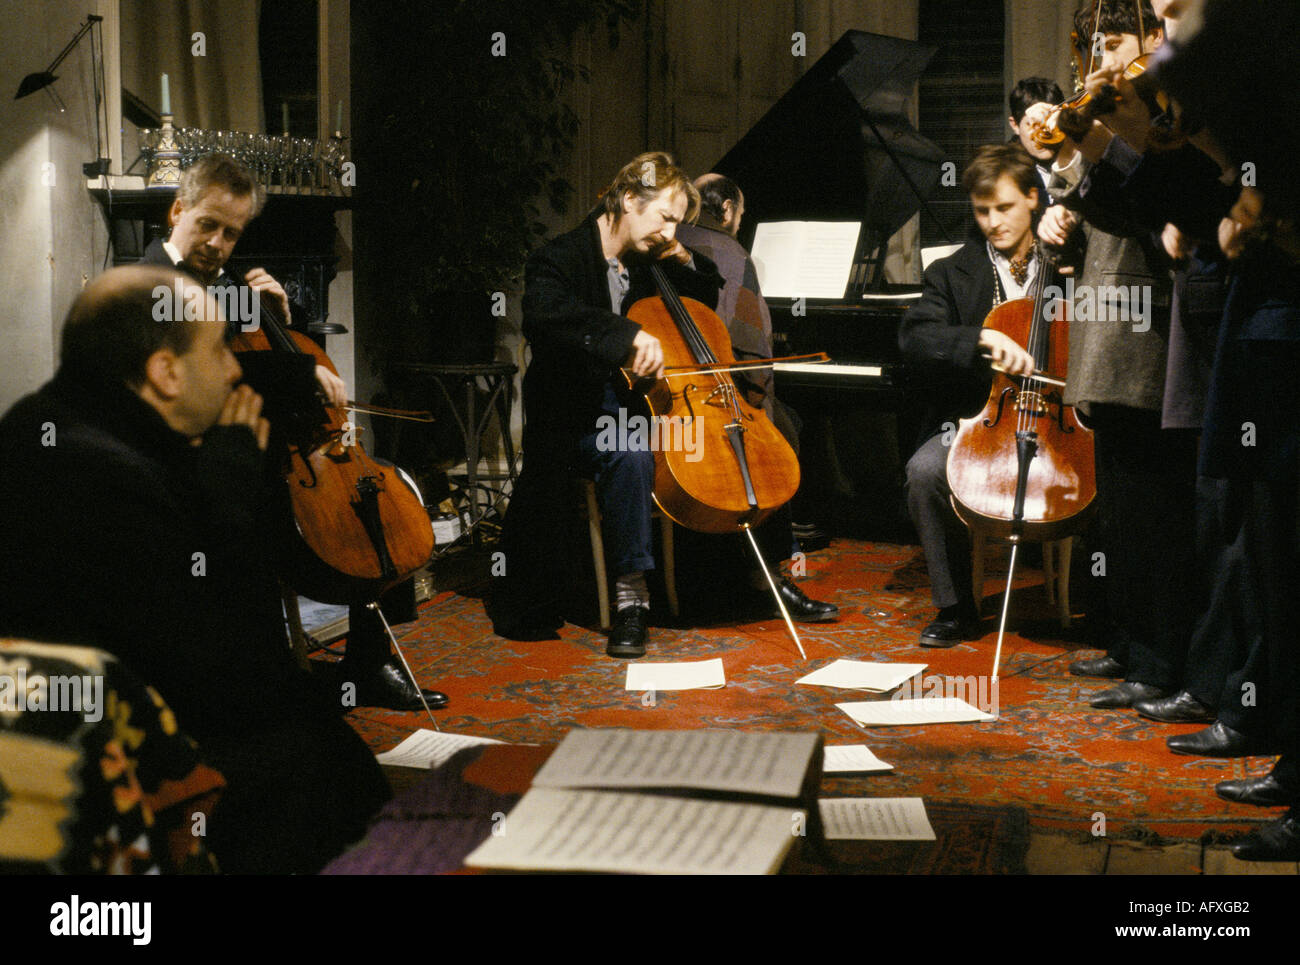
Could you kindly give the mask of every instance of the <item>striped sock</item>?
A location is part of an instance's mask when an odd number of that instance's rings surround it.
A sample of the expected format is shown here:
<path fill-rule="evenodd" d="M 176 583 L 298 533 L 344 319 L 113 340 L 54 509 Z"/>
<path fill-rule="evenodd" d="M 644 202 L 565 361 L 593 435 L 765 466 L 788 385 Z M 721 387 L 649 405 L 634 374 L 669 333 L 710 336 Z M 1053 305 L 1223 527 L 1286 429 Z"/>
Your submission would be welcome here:
<path fill-rule="evenodd" d="M 649 595 L 645 580 L 643 571 L 620 575 L 616 580 L 616 609 L 621 611 L 626 608 L 634 606 L 649 607 Z"/>

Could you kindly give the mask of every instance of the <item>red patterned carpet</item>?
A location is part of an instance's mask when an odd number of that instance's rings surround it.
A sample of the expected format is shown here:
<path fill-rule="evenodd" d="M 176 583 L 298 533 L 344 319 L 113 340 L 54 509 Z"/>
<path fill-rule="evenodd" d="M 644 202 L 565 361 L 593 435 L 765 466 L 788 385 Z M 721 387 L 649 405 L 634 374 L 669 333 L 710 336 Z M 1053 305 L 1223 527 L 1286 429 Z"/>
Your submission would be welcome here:
<path fill-rule="evenodd" d="M 999 688 L 1000 717 L 992 722 L 863 730 L 834 706 L 837 702 L 889 698 L 792 684 L 797 678 L 837 657 L 929 664 L 926 673 L 962 677 L 990 674 L 997 620 L 986 616 L 983 639 L 943 651 L 917 647 L 916 636 L 931 614 L 924 564 L 916 547 L 842 540 L 808 557 L 804 591 L 841 607 L 840 623 L 802 629 L 809 660 L 803 662 L 777 619 L 688 628 L 653 626 L 648 660 L 723 659 L 728 684 L 721 690 L 658 693 L 652 705 L 623 688 L 625 663 L 605 657 L 602 633 L 569 623 L 561 631 L 562 640 L 533 643 L 510 642 L 493 635 L 480 599 L 451 592 L 438 592 L 401 636 L 420 681 L 448 692 L 452 705 L 437 716 L 443 730 L 521 742 L 554 742 L 573 726 L 618 726 L 642 728 L 731 727 L 762 729 L 823 729 L 827 743 L 865 743 L 896 770 L 885 774 L 826 778 L 824 796 L 922 796 L 930 804 L 1023 807 L 1033 828 L 1088 833 L 1104 814 L 1107 834 L 1114 839 L 1152 834 L 1194 840 L 1208 831 L 1236 832 L 1272 813 L 1220 801 L 1211 791 L 1214 781 L 1267 772 L 1268 759 L 1221 761 L 1177 757 L 1166 750 L 1163 738 L 1182 729 L 1147 721 L 1128 711 L 1093 711 L 1084 698 L 1106 682 L 1072 677 L 1065 669 L 1077 648 L 1048 617 L 1040 572 L 1030 569 L 1017 581 Z M 421 715 L 359 709 L 348 717 L 375 750 L 386 750 L 429 721 Z M 1001 602 L 1000 582 L 989 580 L 984 612 L 995 613 Z M 1002 570 L 990 560 L 991 576 Z"/>

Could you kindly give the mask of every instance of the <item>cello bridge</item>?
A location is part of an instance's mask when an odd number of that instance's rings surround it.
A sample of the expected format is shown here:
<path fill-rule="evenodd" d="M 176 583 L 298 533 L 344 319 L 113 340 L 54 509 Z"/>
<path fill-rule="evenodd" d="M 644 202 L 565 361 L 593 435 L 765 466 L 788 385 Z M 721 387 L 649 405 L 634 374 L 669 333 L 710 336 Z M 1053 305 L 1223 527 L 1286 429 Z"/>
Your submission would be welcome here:
<path fill-rule="evenodd" d="M 730 383 L 717 385 L 704 400 L 704 404 L 725 408 L 732 406 L 734 402 L 733 396 L 734 392 L 734 386 Z M 715 400 L 717 396 L 722 396 L 723 398 Z"/>
<path fill-rule="evenodd" d="M 1047 404 L 1042 394 L 1038 392 L 1025 390 L 1018 393 L 1015 404 L 1018 412 L 1027 413 L 1035 417 L 1045 415 L 1047 411 Z"/>

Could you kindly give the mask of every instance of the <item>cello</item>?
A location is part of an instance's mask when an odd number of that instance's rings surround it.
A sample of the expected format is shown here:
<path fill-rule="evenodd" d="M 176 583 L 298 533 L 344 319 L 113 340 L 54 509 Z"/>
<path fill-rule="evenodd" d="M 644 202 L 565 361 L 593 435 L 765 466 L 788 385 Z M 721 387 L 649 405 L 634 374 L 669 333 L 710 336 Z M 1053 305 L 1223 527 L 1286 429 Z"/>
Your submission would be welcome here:
<path fill-rule="evenodd" d="M 801 642 L 750 530 L 792 499 L 800 483 L 798 456 L 762 410 L 750 404 L 727 372 L 735 363 L 726 323 L 703 303 L 678 295 L 660 265 L 652 263 L 650 270 L 660 294 L 636 301 L 626 316 L 659 340 L 663 348 L 664 376 L 645 388 L 644 395 L 652 418 L 663 426 L 699 434 L 701 458 L 692 460 L 684 447 L 655 447 L 654 501 L 669 519 L 687 528 L 711 534 L 744 531 L 776 598 L 789 631 L 805 658 Z M 642 388 L 644 381 L 625 371 L 630 389 Z"/>
<path fill-rule="evenodd" d="M 961 421 L 949 451 L 946 470 L 954 511 L 970 529 L 978 527 L 1013 544 L 992 676 L 997 677 L 1017 552 L 1022 540 L 1060 540 L 1082 528 L 1095 504 L 1096 489 L 1092 432 L 1080 423 L 1073 407 L 1064 403 L 1061 391 L 1068 373 L 1068 319 L 1063 299 L 1047 300 L 1047 275 L 1055 275 L 1056 257 L 1038 246 L 1039 268 L 1031 297 L 1006 301 L 994 307 L 983 326 L 1003 333 L 1027 350 L 1040 368 L 1030 375 L 1013 377 L 996 370 L 989 397 L 980 414 Z"/>
<path fill-rule="evenodd" d="M 299 408 L 288 421 L 281 470 L 289 509 L 287 525 L 289 548 L 282 578 L 295 590 L 318 601 L 339 604 L 373 598 L 419 569 L 432 557 L 434 541 L 431 523 L 417 487 L 397 466 L 368 455 L 339 411 L 331 406 L 313 405 Z M 337 370 L 323 349 L 302 333 L 287 328 L 276 306 L 263 291 L 259 296 L 260 323 L 253 331 L 240 331 L 230 342 L 234 352 L 268 351 L 312 356 L 314 362 L 337 374 Z"/>

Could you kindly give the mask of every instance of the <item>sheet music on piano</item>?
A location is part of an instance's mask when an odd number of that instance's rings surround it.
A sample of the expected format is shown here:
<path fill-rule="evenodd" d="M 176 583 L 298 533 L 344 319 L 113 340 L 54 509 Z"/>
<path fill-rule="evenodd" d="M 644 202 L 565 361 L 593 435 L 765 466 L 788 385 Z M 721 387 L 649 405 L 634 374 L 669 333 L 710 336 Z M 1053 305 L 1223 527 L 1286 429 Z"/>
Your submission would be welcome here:
<path fill-rule="evenodd" d="M 760 223 L 756 228 L 751 255 L 757 272 L 759 285 L 766 298 L 843 298 L 847 289 L 862 226 L 861 222 L 784 221 Z"/>

